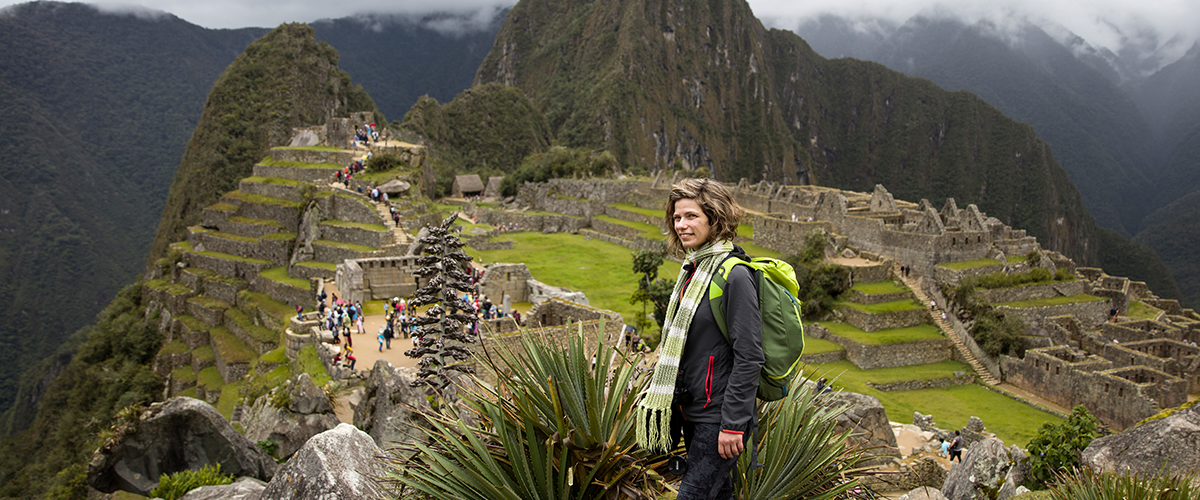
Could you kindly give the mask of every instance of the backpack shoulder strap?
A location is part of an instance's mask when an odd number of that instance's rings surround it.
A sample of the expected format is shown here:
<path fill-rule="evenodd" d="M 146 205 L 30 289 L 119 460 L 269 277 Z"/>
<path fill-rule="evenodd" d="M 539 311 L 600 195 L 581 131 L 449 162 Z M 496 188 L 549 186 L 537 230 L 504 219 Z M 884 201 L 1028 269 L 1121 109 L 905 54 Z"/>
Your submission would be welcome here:
<path fill-rule="evenodd" d="M 722 299 L 724 290 L 728 277 L 734 266 L 741 264 L 748 265 L 747 261 L 736 255 L 731 255 L 722 261 L 710 282 L 708 295 L 711 309 L 715 320 L 720 330 L 726 341 L 731 343 L 725 316 L 722 306 Z"/>

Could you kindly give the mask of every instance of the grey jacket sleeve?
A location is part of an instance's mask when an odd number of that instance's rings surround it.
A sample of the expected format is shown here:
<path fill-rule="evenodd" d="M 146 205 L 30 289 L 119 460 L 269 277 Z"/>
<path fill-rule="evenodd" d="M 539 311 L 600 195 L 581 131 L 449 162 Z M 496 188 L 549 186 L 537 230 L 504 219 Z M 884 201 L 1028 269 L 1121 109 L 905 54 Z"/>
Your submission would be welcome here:
<path fill-rule="evenodd" d="M 756 398 L 761 368 L 765 360 L 761 345 L 762 323 L 759 307 L 756 281 L 748 266 L 738 265 L 731 270 L 723 296 L 723 303 L 733 354 L 733 365 L 724 394 L 721 430 L 745 432 L 756 411 Z"/>

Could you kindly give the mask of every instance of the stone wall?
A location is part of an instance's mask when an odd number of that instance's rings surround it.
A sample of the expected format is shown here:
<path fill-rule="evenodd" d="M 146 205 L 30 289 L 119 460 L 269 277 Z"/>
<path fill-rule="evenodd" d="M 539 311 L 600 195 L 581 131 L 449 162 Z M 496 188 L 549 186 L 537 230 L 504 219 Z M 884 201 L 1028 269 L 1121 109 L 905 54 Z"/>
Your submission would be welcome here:
<path fill-rule="evenodd" d="M 893 391 L 903 391 L 929 389 L 943 389 L 953 386 L 971 384 L 975 382 L 976 377 L 972 374 L 966 374 L 953 377 L 938 378 L 923 380 L 914 380 L 880 384 L 870 382 L 866 383 L 871 387 L 884 392 Z"/>
<path fill-rule="evenodd" d="M 332 219 L 369 224 L 384 224 L 382 218 L 373 205 L 369 202 L 365 196 L 354 193 L 339 190 L 328 196 L 318 198 L 325 219 Z"/>
<path fill-rule="evenodd" d="M 270 151 L 270 155 L 275 161 L 286 162 L 296 162 L 317 164 L 324 163 L 328 163 L 336 165 L 349 165 L 354 159 L 358 152 L 347 150 L 327 150 L 307 149 L 273 148 Z"/>
<path fill-rule="evenodd" d="M 847 292 L 848 300 L 855 303 L 867 305 L 893 301 L 914 297 L 910 292 L 891 293 L 879 294 L 869 294 L 856 290 L 852 289 Z"/>
<path fill-rule="evenodd" d="M 392 241 L 394 236 L 390 230 L 376 230 L 358 227 L 351 227 L 331 224 L 327 222 L 323 222 L 318 225 L 320 232 L 319 239 L 324 239 L 379 248 Z"/>
<path fill-rule="evenodd" d="M 245 258 L 259 259 L 269 261 L 277 266 L 287 265 L 290 255 L 290 247 L 295 239 L 263 238 L 255 240 L 248 240 L 241 238 L 231 237 L 227 234 L 204 231 L 189 231 L 188 239 L 193 248 L 222 253 Z"/>
<path fill-rule="evenodd" d="M 754 244 L 787 255 L 799 254 L 802 250 L 804 235 L 814 229 L 822 229 L 827 233 L 835 232 L 832 224 L 827 221 L 819 221 L 807 222 L 802 218 L 800 222 L 750 215 L 748 222 L 754 226 Z"/>
<path fill-rule="evenodd" d="M 635 228 L 598 219 L 591 219 L 591 226 L 594 230 L 601 233 L 619 238 L 630 240 L 643 235 L 643 231 Z"/>
<path fill-rule="evenodd" d="M 1158 412 L 1160 408 L 1176 406 L 1186 400 L 1187 382 L 1163 372 L 1144 367 L 1115 368 L 1112 362 L 1098 356 L 1078 353 L 1065 346 L 1027 350 L 1024 360 L 1002 355 L 1001 364 L 1007 381 L 1067 408 L 1082 404 L 1102 422 L 1122 429 Z"/>
<path fill-rule="evenodd" d="M 937 266 L 933 268 L 933 276 L 935 281 L 948 284 L 952 286 L 957 286 L 964 277 L 973 276 L 982 276 L 1005 271 L 1005 267 L 1001 262 L 995 265 L 962 270 L 957 270 L 942 266 Z"/>
<path fill-rule="evenodd" d="M 656 217 L 637 212 L 629 211 L 606 205 L 604 214 L 616 218 L 631 221 L 643 223 L 659 227 L 661 231 L 666 231 L 664 219 L 660 217 Z"/>
<path fill-rule="evenodd" d="M 849 266 L 848 269 L 850 270 L 853 283 L 875 283 L 890 280 L 892 276 L 893 263 L 889 258 L 880 263 L 866 266 Z"/>
<path fill-rule="evenodd" d="M 1108 301 L 1094 301 L 1092 302 L 1070 303 L 1066 304 L 1023 308 L 1016 308 L 1002 305 L 995 307 L 1000 311 L 1013 313 L 1019 315 L 1028 324 L 1040 324 L 1043 320 L 1057 316 L 1070 315 L 1076 317 L 1086 329 L 1096 328 L 1105 322 L 1110 305 Z"/>
<path fill-rule="evenodd" d="M 846 322 L 867 332 L 872 332 L 886 329 L 910 327 L 928 322 L 930 318 L 926 309 L 921 307 L 913 309 L 897 311 L 874 313 L 865 312 L 850 306 L 838 306 L 838 312 L 844 316 Z"/>
<path fill-rule="evenodd" d="M 505 295 L 508 295 L 512 303 L 530 302 L 529 295 L 528 281 L 534 279 L 525 264 L 494 263 L 487 266 L 487 269 L 479 283 L 479 291 L 495 303 L 501 303 Z"/>
<path fill-rule="evenodd" d="M 601 233 L 591 230 L 584 229 L 579 232 L 589 238 L 594 238 L 614 244 L 623 246 L 632 250 L 640 251 L 666 252 L 664 240 L 653 240 L 639 235 L 632 239 L 626 239 Z"/>
<path fill-rule="evenodd" d="M 296 202 L 304 202 L 304 197 L 301 188 L 307 184 L 293 185 L 264 182 L 253 182 L 243 178 L 239 183 L 239 191 L 252 194 L 288 200 Z"/>
<path fill-rule="evenodd" d="M 308 289 L 298 288 L 286 283 L 279 282 L 260 276 L 255 276 L 250 281 L 250 290 L 265 294 L 274 300 L 284 303 L 294 309 L 298 305 L 309 309 L 313 306 L 317 294 L 315 282 L 310 280 Z"/>
<path fill-rule="evenodd" d="M 333 181 L 338 169 L 332 168 L 299 168 L 284 166 L 274 166 L 257 164 L 253 168 L 253 176 L 266 177 L 282 178 L 304 182 L 315 183 L 321 183 Z M 350 159 L 345 162 L 339 165 L 349 165 Z"/>
<path fill-rule="evenodd" d="M 805 333 L 811 337 L 828 340 L 844 347 L 844 357 L 861 369 L 904 366 L 939 362 L 952 358 L 952 345 L 948 339 L 934 339 L 886 345 L 864 345 L 834 334 L 827 329 L 817 324 L 805 326 Z"/>
<path fill-rule="evenodd" d="M 991 303 L 1020 301 L 1055 297 L 1060 296 L 1069 296 L 1087 293 L 1087 283 L 1080 280 L 1071 281 L 993 289 L 976 288 L 976 289 L 987 302 Z"/>
<path fill-rule="evenodd" d="M 265 202 L 242 201 L 234 198 L 223 198 L 223 201 L 238 206 L 236 214 L 240 216 L 252 219 L 263 219 L 276 221 L 289 232 L 293 233 L 297 232 L 301 213 L 300 207 L 277 203 Z"/>
<path fill-rule="evenodd" d="M 362 301 L 378 300 L 396 297 L 412 297 L 416 290 L 429 281 L 418 277 L 414 273 L 419 267 L 417 263 L 418 256 L 404 256 L 402 257 L 386 257 L 343 260 L 338 266 L 335 281 L 336 285 L 350 301 Z"/>
<path fill-rule="evenodd" d="M 572 217 L 564 215 L 532 214 L 521 212 L 499 211 L 478 207 L 472 212 L 467 212 L 477 218 L 476 222 L 480 224 L 496 224 L 502 226 L 516 225 L 518 231 L 534 231 L 546 233 L 566 232 L 575 233 L 591 224 L 589 219 Z"/>

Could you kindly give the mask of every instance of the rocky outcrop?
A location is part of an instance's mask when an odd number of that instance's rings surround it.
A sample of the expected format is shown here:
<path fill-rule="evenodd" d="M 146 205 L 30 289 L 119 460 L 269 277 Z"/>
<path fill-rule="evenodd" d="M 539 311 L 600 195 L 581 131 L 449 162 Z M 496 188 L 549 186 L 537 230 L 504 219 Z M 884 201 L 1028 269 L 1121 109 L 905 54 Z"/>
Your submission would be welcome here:
<path fill-rule="evenodd" d="M 371 436 L 348 424 L 343 424 L 311 438 L 276 475 L 263 492 L 261 498 L 276 500 L 296 500 L 378 498 L 384 493 L 374 478 L 381 477 L 383 472 L 379 457 L 383 452 L 375 444 Z"/>
<path fill-rule="evenodd" d="M 922 486 L 924 487 L 917 488 L 900 497 L 900 500 L 948 500 L 938 489 Z"/>
<path fill-rule="evenodd" d="M 885 409 L 877 398 L 867 395 L 848 392 L 841 392 L 828 395 L 830 403 L 835 406 L 846 405 L 848 410 L 837 418 L 836 432 L 843 432 L 848 429 L 853 429 L 847 442 L 849 446 L 866 449 L 863 465 L 870 466 L 887 464 L 901 457 L 895 435 L 891 428 Z"/>
<path fill-rule="evenodd" d="M 324 390 L 316 386 L 308 374 L 301 374 L 294 381 L 289 381 L 269 394 L 262 396 L 243 414 L 242 421 L 246 438 L 255 443 L 266 440 L 274 441 L 277 445 L 275 455 L 280 458 L 289 457 L 303 446 L 311 437 L 336 427 L 339 423 L 332 406 Z"/>
<path fill-rule="evenodd" d="M 1178 475 L 1200 470 L 1200 414 L 1200 405 L 1196 405 L 1163 418 L 1134 427 L 1123 432 L 1094 440 L 1082 453 L 1082 463 L 1096 471 L 1110 471 L 1122 474 L 1156 474 L 1165 468 L 1167 472 Z"/>
<path fill-rule="evenodd" d="M 371 436 L 379 446 L 412 441 L 421 435 L 418 429 L 409 424 L 413 421 L 415 408 L 429 408 L 423 389 L 411 387 L 412 379 L 399 373 L 393 365 L 385 360 L 379 360 L 372 369 L 363 388 L 362 400 L 354 409 L 354 425 Z"/>
<path fill-rule="evenodd" d="M 122 490 L 146 495 L 157 485 L 160 475 L 187 470 L 197 470 L 206 465 L 219 464 L 223 473 L 269 480 L 274 476 L 277 466 L 273 459 L 232 427 L 228 421 L 212 406 L 197 399 L 181 397 L 162 403 L 156 403 L 142 413 L 138 421 L 119 426 L 115 436 L 97 450 L 88 466 L 88 484 L 104 493 Z"/>
<path fill-rule="evenodd" d="M 254 478 L 242 477 L 228 485 L 212 486 L 203 486 L 190 491 L 179 500 L 260 500 L 267 483 Z"/>
<path fill-rule="evenodd" d="M 965 453 L 961 463 L 954 466 L 947 477 L 941 493 L 949 500 L 962 500 L 985 499 L 1004 500 L 1014 495 L 1017 487 L 1023 481 L 1028 472 L 1028 462 L 1026 454 L 1016 446 L 1005 448 L 1003 442 L 994 438 L 988 438 L 971 446 Z"/>

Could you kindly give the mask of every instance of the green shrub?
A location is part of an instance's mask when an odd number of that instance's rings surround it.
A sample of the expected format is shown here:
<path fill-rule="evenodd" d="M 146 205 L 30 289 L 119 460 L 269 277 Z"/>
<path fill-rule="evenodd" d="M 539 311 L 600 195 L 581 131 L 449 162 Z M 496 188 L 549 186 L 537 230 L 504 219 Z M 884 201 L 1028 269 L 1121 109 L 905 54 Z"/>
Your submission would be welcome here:
<path fill-rule="evenodd" d="M 576 176 L 602 176 L 615 170 L 617 163 L 612 153 L 606 151 L 598 152 L 582 149 L 553 146 L 548 152 L 532 154 L 525 158 L 514 172 L 503 179 L 501 186 L 502 195 L 509 196 L 517 194 L 517 190 L 526 182 L 545 182 L 553 178 L 570 178 Z"/>
<path fill-rule="evenodd" d="M 1030 473 L 1025 483 L 1030 489 L 1042 489 L 1060 474 L 1065 474 L 1080 463 L 1080 454 L 1098 435 L 1098 422 L 1082 404 L 1074 408 L 1070 417 L 1061 424 L 1045 423 L 1039 430 L 1037 436 L 1032 439 L 1027 446 L 1030 456 Z"/>
<path fill-rule="evenodd" d="M 1055 500 L 1191 500 L 1200 497 L 1200 491 L 1194 485 L 1197 478 L 1195 473 L 1184 476 L 1173 476 L 1163 473 L 1145 477 L 1137 475 L 1121 475 L 1110 472 L 1097 473 L 1085 468 L 1074 470 L 1071 474 L 1060 475 L 1057 484 L 1050 486 L 1051 497 Z"/>
<path fill-rule="evenodd" d="M 219 464 L 214 465 L 206 465 L 197 471 L 189 470 L 177 472 L 173 474 L 160 476 L 159 485 L 148 494 L 152 498 L 162 498 L 166 500 L 177 500 L 193 489 L 203 486 L 218 485 L 226 485 L 232 483 L 234 476 L 221 474 Z"/>
<path fill-rule="evenodd" d="M 278 449 L 279 444 L 275 441 L 270 439 L 265 439 L 267 440 L 262 440 L 255 443 L 257 446 L 269 455 L 276 458 L 276 452 Z"/>
<path fill-rule="evenodd" d="M 1003 316 L 992 310 L 977 317 L 971 332 L 973 337 L 982 349 L 990 356 L 995 357 L 1002 354 L 1019 356 L 1023 356 L 1024 350 L 1021 339 L 1027 332 L 1027 326 L 1022 320 L 1014 315 L 1007 315 Z"/>

